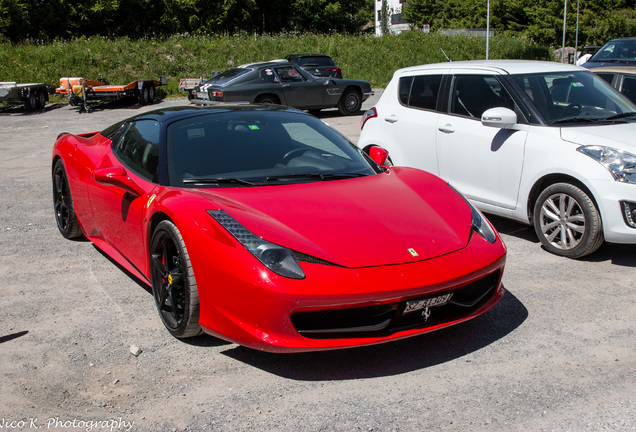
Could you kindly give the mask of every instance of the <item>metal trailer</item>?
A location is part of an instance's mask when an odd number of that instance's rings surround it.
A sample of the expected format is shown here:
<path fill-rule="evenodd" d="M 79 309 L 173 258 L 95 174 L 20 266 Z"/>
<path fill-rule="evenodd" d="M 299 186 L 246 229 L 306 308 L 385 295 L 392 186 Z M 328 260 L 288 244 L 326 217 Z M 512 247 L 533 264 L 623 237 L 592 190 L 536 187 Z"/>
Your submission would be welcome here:
<path fill-rule="evenodd" d="M 194 98 L 192 91 L 198 86 L 207 80 L 201 75 L 199 78 L 182 78 L 179 83 L 178 90 L 181 91 L 186 91 L 187 97 L 189 101 Z M 213 71 L 210 78 L 211 78 L 219 74 L 219 71 Z"/>
<path fill-rule="evenodd" d="M 83 105 L 81 112 L 91 112 L 88 101 L 92 101 L 99 100 L 103 101 L 116 100 L 124 98 L 132 98 L 136 99 L 143 105 L 154 103 L 156 87 L 162 86 L 168 84 L 164 75 L 158 80 L 147 79 L 145 80 L 137 80 L 125 85 L 111 85 L 107 84 L 105 79 L 100 75 L 99 81 L 91 80 L 87 80 L 81 77 L 66 77 L 60 78 L 60 87 L 54 90 L 56 93 L 67 97 L 70 105 L 74 106 Z"/>
<path fill-rule="evenodd" d="M 49 94 L 55 94 L 55 87 L 52 85 L 41 83 L 18 84 L 15 82 L 0 82 L 0 102 L 5 101 L 22 102 L 28 111 L 29 110 L 42 109 L 49 100 Z"/>

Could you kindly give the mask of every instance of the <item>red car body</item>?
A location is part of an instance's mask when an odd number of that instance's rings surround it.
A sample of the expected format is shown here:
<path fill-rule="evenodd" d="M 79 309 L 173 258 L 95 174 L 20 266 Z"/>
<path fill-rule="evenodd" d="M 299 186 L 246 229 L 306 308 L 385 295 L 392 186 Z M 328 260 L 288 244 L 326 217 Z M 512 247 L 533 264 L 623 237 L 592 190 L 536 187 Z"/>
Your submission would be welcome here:
<path fill-rule="evenodd" d="M 176 187 L 161 179 L 149 180 L 135 173 L 112 151 L 116 143 L 99 133 L 59 136 L 53 150 L 54 200 L 58 160 L 62 162 L 67 177 L 73 212 L 84 235 L 113 259 L 144 282 L 152 286 L 152 236 L 161 221 L 170 220 L 183 238 L 197 286 L 199 306 L 198 323 L 206 333 L 252 348 L 274 352 L 314 351 L 368 345 L 414 336 L 471 319 L 495 305 L 505 293 L 501 280 L 507 251 L 496 232 L 490 241 L 477 233 L 471 224 L 476 212 L 463 197 L 434 175 L 410 168 L 386 167 L 373 175 L 324 181 L 242 187 Z M 301 278 L 284 277 L 265 266 L 222 224 L 212 217 L 210 211 L 222 211 L 260 238 L 293 251 L 305 276 Z M 150 113 L 133 118 L 157 118 L 165 132 L 174 118 L 186 118 L 188 111 L 177 113 Z M 287 110 L 289 115 L 311 117 L 295 110 Z M 203 108 L 188 108 L 195 117 Z M 417 312 L 405 313 L 406 308 L 413 308 Z"/>

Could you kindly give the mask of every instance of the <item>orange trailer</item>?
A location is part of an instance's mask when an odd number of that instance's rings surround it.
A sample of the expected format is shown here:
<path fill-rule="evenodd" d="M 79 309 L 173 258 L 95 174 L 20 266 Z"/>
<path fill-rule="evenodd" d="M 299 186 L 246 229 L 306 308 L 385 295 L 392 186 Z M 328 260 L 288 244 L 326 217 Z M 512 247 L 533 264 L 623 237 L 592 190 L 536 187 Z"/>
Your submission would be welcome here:
<path fill-rule="evenodd" d="M 60 78 L 60 87 L 56 88 L 56 93 L 67 97 L 72 106 L 83 104 L 86 111 L 90 112 L 87 102 L 90 100 L 115 100 L 123 98 L 135 98 L 143 105 L 154 102 L 156 87 L 167 84 L 166 76 L 162 76 L 160 80 L 137 80 L 125 85 L 108 85 L 101 75 L 99 81 L 91 80 L 87 80 L 81 77 L 66 77 Z"/>

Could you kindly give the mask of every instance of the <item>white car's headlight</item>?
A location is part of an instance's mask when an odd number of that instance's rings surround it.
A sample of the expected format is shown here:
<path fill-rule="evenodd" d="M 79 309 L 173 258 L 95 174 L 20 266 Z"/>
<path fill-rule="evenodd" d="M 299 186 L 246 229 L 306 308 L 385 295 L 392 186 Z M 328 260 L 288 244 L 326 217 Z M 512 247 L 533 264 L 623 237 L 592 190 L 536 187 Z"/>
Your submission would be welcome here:
<path fill-rule="evenodd" d="M 471 210 L 471 227 L 472 231 L 476 232 L 480 235 L 490 243 L 494 244 L 497 239 L 497 237 L 493 229 L 490 224 L 479 210 L 465 197 L 456 189 L 452 185 L 448 184 L 451 188 L 457 192 L 467 203 Z"/>
<path fill-rule="evenodd" d="M 636 155 L 609 147 L 603 146 L 582 146 L 577 148 L 578 151 L 592 158 L 601 164 L 609 171 L 616 181 L 631 183 L 636 183 Z"/>
<path fill-rule="evenodd" d="M 208 210 L 207 212 L 233 236 L 251 253 L 264 265 L 272 271 L 284 277 L 296 279 L 303 279 L 305 275 L 293 251 L 289 249 L 267 241 L 256 235 L 250 231 L 223 210 Z"/>

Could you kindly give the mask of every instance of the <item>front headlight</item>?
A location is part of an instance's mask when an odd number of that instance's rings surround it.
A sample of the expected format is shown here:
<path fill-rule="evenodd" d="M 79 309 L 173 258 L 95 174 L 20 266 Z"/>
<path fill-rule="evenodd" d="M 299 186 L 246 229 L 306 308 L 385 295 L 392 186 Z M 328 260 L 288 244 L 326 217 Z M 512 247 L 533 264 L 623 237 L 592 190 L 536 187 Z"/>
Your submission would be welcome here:
<path fill-rule="evenodd" d="M 495 233 L 493 229 L 489 223 L 479 210 L 465 197 L 456 189 L 452 185 L 448 184 L 448 186 L 458 193 L 465 201 L 468 205 L 471 210 L 471 227 L 472 231 L 476 232 L 480 235 L 491 244 L 494 244 L 497 238 Z"/>
<path fill-rule="evenodd" d="M 303 279 L 305 275 L 293 251 L 265 240 L 250 231 L 223 210 L 208 210 L 207 212 L 233 236 L 251 253 L 264 265 L 272 271 L 282 276 L 295 279 Z"/>
<path fill-rule="evenodd" d="M 609 171 L 616 181 L 631 183 L 636 183 L 636 155 L 609 147 L 603 146 L 581 146 L 576 150 L 592 158 L 601 164 Z"/>

